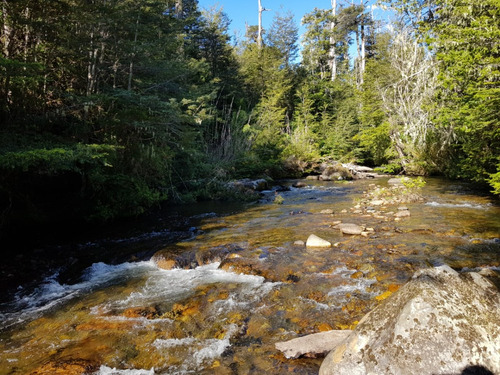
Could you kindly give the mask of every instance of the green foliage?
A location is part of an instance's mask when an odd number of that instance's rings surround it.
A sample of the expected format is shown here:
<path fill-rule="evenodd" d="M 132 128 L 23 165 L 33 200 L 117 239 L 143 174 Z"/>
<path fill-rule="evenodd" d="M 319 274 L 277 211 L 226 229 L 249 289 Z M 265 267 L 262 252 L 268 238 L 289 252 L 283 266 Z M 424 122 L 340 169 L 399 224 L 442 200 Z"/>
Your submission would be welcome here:
<path fill-rule="evenodd" d="M 500 165 L 498 165 L 497 168 L 498 172 L 490 175 L 490 177 L 488 181 L 491 186 L 492 186 L 494 190 L 493 191 L 494 193 L 500 195 Z"/>
<path fill-rule="evenodd" d="M 227 15 L 216 7 L 199 13 L 197 0 L 163 0 L 111 0 L 86 2 L 65 0 L 47 2 L 20 0 L 3 2 L 0 23 L 0 210 L 4 216 L 51 218 L 60 215 L 84 217 L 93 220 L 110 220 L 118 216 L 139 214 L 163 200 L 190 201 L 239 195 L 226 188 L 226 179 L 270 176 L 279 178 L 302 173 L 307 162 L 311 164 L 324 158 L 380 165 L 386 173 L 426 174 L 443 171 L 451 176 L 489 182 L 497 194 L 500 190 L 499 164 L 500 144 L 499 8 L 496 0 L 463 2 L 457 0 L 430 2 L 402 0 L 388 1 L 404 16 L 398 33 L 379 32 L 363 5 L 339 6 L 334 17 L 331 9 L 315 9 L 304 17 L 303 61 L 296 65 L 297 28 L 290 13 L 277 15 L 265 36 L 263 48 L 257 47 L 255 27 L 248 27 L 246 39 L 232 48 Z M 365 58 L 349 56 L 350 44 L 363 39 L 366 43 Z M 441 86 L 434 92 L 436 76 Z"/>
<path fill-rule="evenodd" d="M 280 194 L 276 194 L 274 199 L 273 202 L 278 205 L 282 205 L 284 203 L 284 199 Z"/>
<path fill-rule="evenodd" d="M 110 145 L 100 145 L 94 144 L 88 145 L 78 144 L 70 148 L 58 147 L 60 148 L 44 149 L 26 150 L 14 152 L 8 152 L 0 155 L 0 162 L 1 168 L 5 171 L 18 171 L 42 174 L 54 174 L 67 171 L 82 173 L 84 168 L 89 165 L 99 165 L 107 167 L 112 167 L 112 159 L 114 159 L 117 147 Z"/>
<path fill-rule="evenodd" d="M 422 199 L 421 191 L 426 184 L 426 181 L 420 176 L 416 178 L 411 178 L 405 177 L 401 179 L 401 181 L 404 187 L 402 190 L 402 195 L 405 201 L 416 201 Z"/>
<path fill-rule="evenodd" d="M 453 148 L 453 157 L 449 161 L 448 173 L 481 182 L 488 180 L 494 184 L 496 180 L 497 166 L 500 153 L 500 126 L 498 114 L 500 110 L 500 88 L 498 84 L 500 76 L 500 60 L 498 39 L 500 34 L 498 19 L 500 15 L 500 9 L 496 0 L 480 1 L 476 0 L 466 3 L 454 0 L 440 6 L 436 22 L 425 24 L 424 30 L 430 30 L 432 38 L 428 38 L 440 64 L 440 81 L 439 104 L 436 120 L 443 128 L 453 130 L 455 137 Z"/>
<path fill-rule="evenodd" d="M 376 171 L 386 174 L 393 174 L 393 175 L 401 173 L 402 169 L 401 164 L 399 163 L 388 163 L 390 164 L 385 164 L 379 167 L 375 168 Z"/>

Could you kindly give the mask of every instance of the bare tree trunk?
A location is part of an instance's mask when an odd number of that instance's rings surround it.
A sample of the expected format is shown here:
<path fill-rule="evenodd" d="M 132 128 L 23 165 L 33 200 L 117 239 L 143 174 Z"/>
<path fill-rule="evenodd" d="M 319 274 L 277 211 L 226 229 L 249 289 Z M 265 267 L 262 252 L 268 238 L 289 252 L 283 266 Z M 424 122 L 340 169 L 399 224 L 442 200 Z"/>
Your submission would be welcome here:
<path fill-rule="evenodd" d="M 95 80 L 96 64 L 96 57 L 98 49 L 94 47 L 94 30 L 92 30 L 90 34 L 90 44 L 89 57 L 87 71 L 87 86 L 86 95 L 88 96 L 92 94 L 93 92 Z"/>
<path fill-rule="evenodd" d="M 8 58 L 10 53 L 9 49 L 11 40 L 10 39 L 12 29 L 9 26 L 8 19 L 8 15 L 7 0 L 3 0 L 2 3 L 2 33 L 1 37 L 3 48 L 2 52 L 3 52 L 4 57 Z"/>
<path fill-rule="evenodd" d="M 23 55 L 25 64 L 28 60 L 28 49 L 30 37 L 30 33 L 29 22 L 26 22 L 24 33 L 24 38 Z M 30 17 L 30 11 L 29 7 L 25 7 L 25 13 L 26 21 L 28 21 Z"/>
<path fill-rule="evenodd" d="M 262 8 L 261 0 L 258 0 L 258 10 L 259 14 L 258 19 L 258 36 L 257 40 L 258 48 L 261 49 L 262 47 L 262 14 L 264 10 L 263 6 Z"/>
<path fill-rule="evenodd" d="M 364 81 L 364 75 L 366 67 L 366 35 L 365 24 L 366 20 L 364 11 L 365 9 L 363 2 L 363 0 L 360 0 L 360 3 L 363 8 L 362 9 L 363 11 L 361 19 L 360 30 L 360 40 L 361 44 L 360 49 L 360 73 L 359 71 L 360 77 L 360 81 L 359 79 L 360 86 L 363 85 Z"/>
<path fill-rule="evenodd" d="M 364 21 L 361 25 L 361 44 L 360 75 L 360 85 L 363 85 L 364 81 L 364 75 L 366 67 L 366 38 Z"/>
<path fill-rule="evenodd" d="M 176 16 L 178 19 L 182 18 L 183 8 L 183 0 L 176 0 L 175 7 L 175 12 Z"/>
<path fill-rule="evenodd" d="M 337 0 L 331 0 L 332 10 L 332 15 L 334 18 L 330 24 L 330 29 L 331 33 L 330 38 L 330 47 L 329 54 L 331 74 L 331 81 L 334 81 L 336 79 L 337 73 L 336 50 L 335 45 L 336 41 L 334 35 L 333 35 L 335 27 L 335 20 L 336 14 Z"/>
<path fill-rule="evenodd" d="M 128 91 L 131 91 L 132 87 L 134 61 L 136 54 L 136 50 L 138 34 L 138 29 L 140 17 L 140 14 L 138 14 L 136 22 L 136 26 L 135 30 L 134 39 L 133 51 L 131 57 L 129 67 L 128 87 Z M 179 1 L 181 4 L 182 6 L 182 1 Z"/>

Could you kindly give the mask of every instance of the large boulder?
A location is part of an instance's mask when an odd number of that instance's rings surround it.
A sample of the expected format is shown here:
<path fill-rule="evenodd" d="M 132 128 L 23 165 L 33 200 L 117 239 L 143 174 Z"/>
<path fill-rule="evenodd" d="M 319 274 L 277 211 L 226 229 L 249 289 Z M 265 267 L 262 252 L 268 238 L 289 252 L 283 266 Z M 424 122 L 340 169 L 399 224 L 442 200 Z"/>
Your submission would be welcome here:
<path fill-rule="evenodd" d="M 500 295 L 497 288 L 488 280 L 477 273 L 458 273 L 446 265 L 417 272 L 406 285 L 363 318 L 352 334 L 326 357 L 320 369 L 320 375 L 354 375 L 377 374 L 391 375 L 436 374 L 456 374 L 465 373 L 475 367 L 484 366 L 482 374 L 487 370 L 500 375 Z"/>
<path fill-rule="evenodd" d="M 251 179 L 241 179 L 243 180 L 239 180 L 228 183 L 227 187 L 234 189 L 243 190 L 245 189 L 253 191 L 262 191 L 268 189 L 269 187 L 267 180 L 263 179 L 249 180 Z"/>

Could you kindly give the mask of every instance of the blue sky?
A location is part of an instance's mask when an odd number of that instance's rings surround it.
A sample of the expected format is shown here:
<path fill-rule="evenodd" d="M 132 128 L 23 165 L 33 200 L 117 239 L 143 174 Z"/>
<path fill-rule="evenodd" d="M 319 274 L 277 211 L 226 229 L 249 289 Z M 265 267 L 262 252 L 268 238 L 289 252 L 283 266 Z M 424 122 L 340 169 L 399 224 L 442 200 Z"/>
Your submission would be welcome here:
<path fill-rule="evenodd" d="M 258 25 L 258 0 L 199 0 L 199 4 L 201 8 L 210 8 L 215 5 L 222 7 L 224 11 L 232 21 L 230 27 L 232 36 L 237 35 L 242 38 L 245 32 L 245 21 L 250 25 Z M 331 0 L 316 0 L 312 1 L 296 0 L 262 0 L 262 6 L 272 11 L 263 13 L 263 24 L 264 28 L 270 25 L 275 13 L 281 11 L 285 12 L 288 10 L 294 14 L 296 22 L 300 26 L 302 17 L 307 13 L 311 12 L 314 8 L 327 9 L 331 8 Z M 377 10 L 374 14 L 376 19 L 387 19 L 387 13 Z M 338 3 L 351 3 L 346 1 L 338 0 Z M 372 0 L 368 4 L 373 4 L 376 2 Z M 300 34 L 305 30 L 301 27 Z M 355 0 L 354 3 L 359 3 L 359 0 Z"/>

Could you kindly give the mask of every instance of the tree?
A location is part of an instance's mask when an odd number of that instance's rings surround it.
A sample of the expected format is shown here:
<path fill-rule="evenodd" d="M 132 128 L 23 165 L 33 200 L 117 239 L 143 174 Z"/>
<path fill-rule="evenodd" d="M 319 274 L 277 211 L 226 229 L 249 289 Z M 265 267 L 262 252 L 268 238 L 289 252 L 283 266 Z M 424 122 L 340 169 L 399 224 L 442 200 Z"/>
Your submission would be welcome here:
<path fill-rule="evenodd" d="M 298 56 L 298 28 L 294 21 L 293 13 L 287 12 L 284 14 L 276 13 L 266 38 L 268 46 L 276 48 L 279 51 L 284 62 L 284 67 L 289 68 Z"/>
<path fill-rule="evenodd" d="M 500 111 L 500 49 L 498 41 L 500 34 L 500 26 L 498 20 L 500 16 L 500 8 L 497 0 L 471 1 L 466 4 L 460 1 L 436 1 L 439 7 L 436 12 L 434 21 L 426 24 L 423 28 L 431 34 L 428 40 L 436 54 L 440 70 L 439 80 L 442 88 L 438 92 L 439 105 L 436 120 L 443 128 L 451 128 L 456 136 L 456 143 L 453 148 L 458 151 L 450 166 L 449 171 L 452 175 L 480 181 L 489 180 L 498 193 L 499 187 L 498 178 L 500 170 L 500 121 L 498 115 Z"/>
<path fill-rule="evenodd" d="M 433 130 L 432 117 L 425 107 L 429 104 L 434 96 L 436 87 L 437 71 L 432 57 L 418 43 L 407 29 L 403 28 L 394 35 L 390 53 L 391 69 L 394 73 L 394 82 L 381 90 L 383 103 L 389 125 L 389 135 L 394 149 L 398 156 L 398 161 L 406 173 L 422 173 L 426 172 L 416 162 L 424 160 L 429 133 Z"/>

